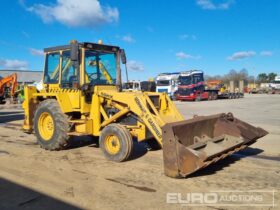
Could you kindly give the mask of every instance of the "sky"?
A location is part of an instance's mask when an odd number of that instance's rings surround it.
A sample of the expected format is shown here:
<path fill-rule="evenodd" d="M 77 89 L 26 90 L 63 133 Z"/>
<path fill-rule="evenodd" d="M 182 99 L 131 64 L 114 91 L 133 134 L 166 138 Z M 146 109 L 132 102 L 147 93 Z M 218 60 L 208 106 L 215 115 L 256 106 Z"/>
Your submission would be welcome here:
<path fill-rule="evenodd" d="M 81 42 L 96 42 L 100 39 L 106 44 L 118 45 L 126 51 L 128 61 L 129 79 L 146 80 L 163 72 L 169 72 L 184 71 L 192 69 L 201 69 L 208 75 L 223 75 L 232 69 L 239 70 L 246 68 L 251 76 L 263 72 L 267 73 L 272 72 L 280 73 L 280 0 L 180 0 L 174 1 L 164 0 L 40 0 L 1 0 L 0 35 L 0 69 L 16 69 L 43 70 L 44 63 L 43 48 L 68 44 L 70 40 L 76 39 Z"/>

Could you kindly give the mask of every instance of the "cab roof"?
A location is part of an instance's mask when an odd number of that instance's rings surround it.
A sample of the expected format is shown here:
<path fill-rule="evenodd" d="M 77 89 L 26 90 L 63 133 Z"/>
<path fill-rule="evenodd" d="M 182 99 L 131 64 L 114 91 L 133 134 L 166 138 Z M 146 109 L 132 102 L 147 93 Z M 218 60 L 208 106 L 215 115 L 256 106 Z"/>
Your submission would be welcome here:
<path fill-rule="evenodd" d="M 171 73 L 167 72 L 166 73 L 162 73 L 158 74 L 158 76 L 162 76 L 173 75 L 178 75 L 181 73 L 179 72 L 169 72 Z"/>
<path fill-rule="evenodd" d="M 113 52 L 117 52 L 120 48 L 118 46 L 108 45 L 94 43 L 88 42 L 80 42 L 82 43 L 78 43 L 79 47 L 80 48 L 84 48 L 92 50 L 102 51 Z M 68 45 L 64 45 L 52 47 L 46 48 L 44 50 L 45 53 L 51 52 L 55 51 L 64 50 L 70 49 L 71 45 L 70 44 Z"/>
<path fill-rule="evenodd" d="M 201 74 L 204 72 L 200 70 L 191 70 L 187 71 L 181 72 L 180 76 L 189 76 L 195 74 Z"/>

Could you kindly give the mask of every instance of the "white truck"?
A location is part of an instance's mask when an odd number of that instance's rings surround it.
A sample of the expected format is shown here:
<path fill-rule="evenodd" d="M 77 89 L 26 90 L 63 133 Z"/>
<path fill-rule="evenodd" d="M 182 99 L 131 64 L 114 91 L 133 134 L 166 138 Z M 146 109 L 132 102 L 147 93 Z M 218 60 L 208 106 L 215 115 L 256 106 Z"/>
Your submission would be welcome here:
<path fill-rule="evenodd" d="M 129 80 L 129 81 L 123 84 L 123 91 L 141 91 L 141 85 L 140 81 L 136 80 Z"/>
<path fill-rule="evenodd" d="M 277 76 L 276 76 L 274 81 L 272 82 L 274 83 L 270 83 L 270 87 L 273 89 L 278 90 L 280 90 L 280 75 L 279 75 Z"/>
<path fill-rule="evenodd" d="M 269 83 L 269 93 L 274 94 L 280 94 L 280 75 L 278 75 L 278 77 L 277 75 L 272 83 Z"/>
<path fill-rule="evenodd" d="M 180 74 L 181 73 L 176 72 L 174 73 L 163 73 L 159 74 L 156 78 L 156 92 L 166 92 L 169 96 L 171 99 L 175 99 L 175 93 L 178 89 L 178 78 Z"/>

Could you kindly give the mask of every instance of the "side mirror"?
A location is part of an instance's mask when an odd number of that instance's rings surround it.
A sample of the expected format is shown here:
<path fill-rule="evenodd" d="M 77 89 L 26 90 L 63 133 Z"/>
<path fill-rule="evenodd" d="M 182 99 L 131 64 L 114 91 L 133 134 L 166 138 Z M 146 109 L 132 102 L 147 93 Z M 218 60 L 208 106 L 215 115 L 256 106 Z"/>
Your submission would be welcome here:
<path fill-rule="evenodd" d="M 79 59 L 79 47 L 78 42 L 73 41 L 72 43 L 71 41 L 70 53 L 70 57 L 72 61 L 78 61 Z"/>
<path fill-rule="evenodd" d="M 126 64 L 127 62 L 125 51 L 126 50 L 122 49 L 121 48 L 120 53 L 122 64 Z"/>

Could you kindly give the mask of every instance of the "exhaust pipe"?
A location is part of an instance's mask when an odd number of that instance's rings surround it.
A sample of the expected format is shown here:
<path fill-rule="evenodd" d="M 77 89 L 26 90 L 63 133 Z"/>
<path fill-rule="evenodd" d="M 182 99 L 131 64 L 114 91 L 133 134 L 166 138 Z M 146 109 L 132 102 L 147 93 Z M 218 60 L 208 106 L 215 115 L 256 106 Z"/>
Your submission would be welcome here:
<path fill-rule="evenodd" d="M 163 126 L 163 149 L 164 171 L 167 176 L 176 178 L 185 177 L 191 174 L 236 152 L 245 148 L 253 143 L 258 139 L 268 134 L 269 133 L 261 128 L 255 127 L 234 117 L 231 112 L 227 114 L 223 113 L 215 115 L 194 117 L 193 119 L 173 123 L 169 123 Z"/>

